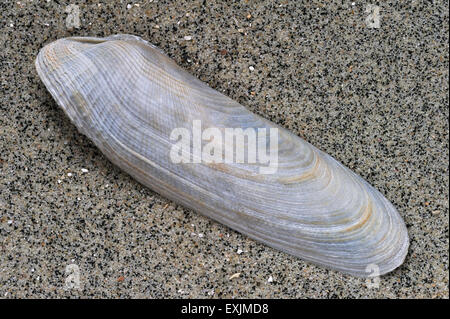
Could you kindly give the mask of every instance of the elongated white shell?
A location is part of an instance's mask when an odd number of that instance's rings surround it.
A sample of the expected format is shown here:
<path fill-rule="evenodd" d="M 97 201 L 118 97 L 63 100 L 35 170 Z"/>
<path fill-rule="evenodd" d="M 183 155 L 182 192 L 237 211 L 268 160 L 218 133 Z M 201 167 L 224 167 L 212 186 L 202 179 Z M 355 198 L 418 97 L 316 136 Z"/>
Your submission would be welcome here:
<path fill-rule="evenodd" d="M 236 102 L 212 89 L 180 68 L 169 58 L 152 45 L 138 37 L 127 35 L 118 35 L 105 38 L 67 38 L 55 41 L 41 49 L 36 61 L 38 74 L 53 97 L 81 132 L 89 137 L 111 161 L 145 185 L 165 196 L 270 246 L 317 264 L 357 276 L 369 276 L 375 264 L 381 274 L 388 273 L 403 263 L 409 243 L 405 225 L 395 208 L 386 198 L 361 178 L 331 157 L 293 134 L 254 114 Z M 174 128 L 192 128 L 193 120 L 202 120 L 202 127 L 233 128 L 279 128 L 278 171 L 274 174 L 260 174 L 256 164 L 236 163 L 223 164 L 189 163 L 174 164 L 168 156 L 173 143 L 169 137 Z"/>

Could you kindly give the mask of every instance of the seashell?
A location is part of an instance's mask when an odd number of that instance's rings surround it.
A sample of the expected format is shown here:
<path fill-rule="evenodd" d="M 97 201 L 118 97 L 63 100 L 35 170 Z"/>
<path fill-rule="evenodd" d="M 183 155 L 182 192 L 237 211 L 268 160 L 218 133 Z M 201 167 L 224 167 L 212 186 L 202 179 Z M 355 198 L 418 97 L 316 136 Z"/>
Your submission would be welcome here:
<path fill-rule="evenodd" d="M 182 69 L 156 47 L 138 37 L 129 35 L 117 35 L 104 38 L 82 37 L 64 38 L 49 44 L 40 51 L 36 60 L 37 72 L 50 93 L 81 133 L 89 137 L 110 160 L 141 183 L 164 196 L 186 207 L 192 209 L 256 240 L 315 264 L 356 276 L 365 277 L 372 275 L 371 269 L 377 269 L 380 275 L 391 271 L 403 263 L 409 246 L 408 234 L 402 218 L 387 199 L 364 180 L 330 156 L 290 132 L 251 112 L 243 106 L 211 88 Z M 192 162 L 175 163 L 169 158 L 175 142 L 170 133 L 177 128 L 192 129 L 193 121 L 201 121 L 202 128 L 216 128 L 223 133 L 226 128 L 278 129 L 278 157 L 276 171 L 269 173 L 260 171 L 266 164 L 247 162 L 199 162 L 194 150 L 184 153 Z M 234 155 L 251 146 L 248 140 L 236 148 Z M 270 144 L 266 138 L 258 147 Z M 201 147 L 208 141 L 201 140 Z"/>

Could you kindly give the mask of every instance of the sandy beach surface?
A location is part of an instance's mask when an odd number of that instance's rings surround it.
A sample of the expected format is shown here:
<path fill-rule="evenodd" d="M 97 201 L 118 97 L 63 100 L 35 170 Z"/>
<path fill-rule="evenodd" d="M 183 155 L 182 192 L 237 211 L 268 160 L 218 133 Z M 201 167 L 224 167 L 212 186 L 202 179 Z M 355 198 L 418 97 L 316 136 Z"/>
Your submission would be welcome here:
<path fill-rule="evenodd" d="M 141 298 L 448 298 L 449 262 L 449 192 L 449 110 L 448 1 L 384 1 L 379 4 L 363 1 L 239 1 L 226 3 L 221 1 L 77 1 L 74 7 L 67 1 L 21 1 L 0 2 L 0 84 L 0 298 L 28 297 Z M 176 204 L 142 186 L 110 163 L 87 138 L 79 134 L 45 89 L 34 68 L 34 60 L 40 48 L 57 39 L 70 36 L 105 36 L 118 33 L 135 34 L 158 46 L 187 71 L 256 113 L 285 127 L 336 158 L 381 191 L 397 208 L 406 223 L 410 238 L 410 250 L 403 265 L 391 273 L 381 277 L 378 289 L 363 280 L 319 267 L 265 246 Z M 68 277 L 78 274 L 80 286 L 67 285 Z"/>

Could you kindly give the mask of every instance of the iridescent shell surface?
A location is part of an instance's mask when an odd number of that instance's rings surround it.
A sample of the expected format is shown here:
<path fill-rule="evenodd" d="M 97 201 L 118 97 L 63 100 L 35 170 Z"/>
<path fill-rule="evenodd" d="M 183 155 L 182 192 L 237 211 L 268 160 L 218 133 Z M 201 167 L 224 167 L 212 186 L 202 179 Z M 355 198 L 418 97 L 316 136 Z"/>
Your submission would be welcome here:
<path fill-rule="evenodd" d="M 49 44 L 41 50 L 36 60 L 38 74 L 53 97 L 81 133 L 89 137 L 110 160 L 143 184 L 164 196 L 270 246 L 316 264 L 357 276 L 368 276 L 374 264 L 382 275 L 402 264 L 407 253 L 409 242 L 405 224 L 393 205 L 381 194 L 360 177 L 330 156 L 290 132 L 251 112 L 243 106 L 213 89 L 183 70 L 156 47 L 138 37 L 129 35 L 117 35 L 105 38 L 64 38 Z M 169 137 L 174 128 L 191 128 L 194 120 L 201 120 L 204 127 L 229 128 L 279 128 L 278 170 L 273 174 L 260 174 L 256 164 L 236 163 L 209 164 L 205 163 L 174 163 L 168 158 L 173 142 Z"/>

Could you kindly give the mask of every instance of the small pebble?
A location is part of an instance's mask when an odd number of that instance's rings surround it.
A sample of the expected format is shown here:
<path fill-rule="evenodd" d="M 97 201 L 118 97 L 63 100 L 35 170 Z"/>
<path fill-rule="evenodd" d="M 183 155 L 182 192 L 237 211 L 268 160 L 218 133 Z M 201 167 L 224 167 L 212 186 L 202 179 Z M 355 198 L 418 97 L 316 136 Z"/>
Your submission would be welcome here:
<path fill-rule="evenodd" d="M 68 13 L 66 19 L 66 28 L 69 30 L 73 30 L 74 28 L 79 29 L 81 25 L 80 14 L 80 9 L 79 5 L 71 4 L 67 6 L 66 5 L 65 12 Z"/>
<path fill-rule="evenodd" d="M 239 255 L 243 253 L 244 252 L 240 249 L 238 249 L 237 251 L 237 255 L 238 253 Z"/>
<path fill-rule="evenodd" d="M 269 276 L 268 281 L 269 283 L 273 282 L 273 277 L 271 276 Z"/>
<path fill-rule="evenodd" d="M 72 173 L 67 173 L 67 176 L 70 177 L 72 176 Z"/>
<path fill-rule="evenodd" d="M 88 171 L 88 169 L 82 168 L 81 171 L 83 173 L 87 173 Z"/>
<path fill-rule="evenodd" d="M 253 66 L 249 66 L 249 69 L 250 71 L 254 71 L 254 67 Z"/>
<path fill-rule="evenodd" d="M 129 3 L 127 6 L 127 9 L 131 9 L 132 7 L 131 3 L 130 5 Z"/>
<path fill-rule="evenodd" d="M 184 36 L 184 40 L 188 41 L 192 40 L 192 36 Z"/>
<path fill-rule="evenodd" d="M 236 273 L 232 275 L 228 278 L 231 280 L 235 278 L 238 278 L 240 275 L 240 273 Z"/>
<path fill-rule="evenodd" d="M 439 215 L 440 213 L 440 211 L 439 210 L 436 210 L 432 211 L 432 214 L 435 215 Z"/>

